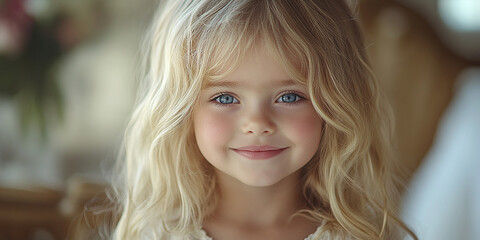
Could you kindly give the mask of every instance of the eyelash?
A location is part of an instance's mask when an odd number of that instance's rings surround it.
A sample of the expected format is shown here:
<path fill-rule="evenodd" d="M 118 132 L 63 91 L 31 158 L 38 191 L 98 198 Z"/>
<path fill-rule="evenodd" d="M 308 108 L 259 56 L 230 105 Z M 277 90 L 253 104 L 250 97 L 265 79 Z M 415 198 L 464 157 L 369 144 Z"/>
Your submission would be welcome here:
<path fill-rule="evenodd" d="M 232 96 L 235 100 L 236 99 L 238 98 L 234 96 L 234 94 L 227 92 L 222 92 L 218 94 L 217 94 L 210 99 L 209 101 L 219 106 L 227 106 L 232 104 L 224 104 L 217 101 L 217 99 L 223 96 L 228 95 Z"/>
<path fill-rule="evenodd" d="M 298 96 L 298 100 L 293 102 L 278 102 L 281 103 L 291 105 L 297 104 L 302 101 L 307 99 L 300 94 L 300 93 L 293 91 L 285 91 L 284 93 L 283 91 L 279 98 L 274 102 L 276 102 L 281 98 L 286 95 L 287 95 L 291 94 L 296 96 L 297 98 Z"/>
<path fill-rule="evenodd" d="M 229 95 L 232 96 L 238 103 L 237 97 L 234 96 L 234 94 L 227 92 L 224 92 L 220 93 L 214 96 L 210 99 L 210 102 L 212 102 L 217 105 L 220 106 L 227 106 L 232 104 L 233 103 L 228 104 L 224 104 L 217 101 L 217 99 L 218 99 L 223 96 Z"/>
<path fill-rule="evenodd" d="M 306 98 L 304 97 L 299 93 L 295 91 L 284 91 L 286 92 L 282 92 L 275 102 L 277 103 L 281 103 L 289 105 L 294 105 L 304 100 L 306 100 Z M 236 103 L 232 103 L 226 104 L 218 102 L 217 99 L 221 97 L 226 95 L 230 95 L 232 97 L 238 102 L 237 96 L 236 98 L 234 95 L 234 94 L 227 92 L 222 92 L 212 97 L 209 101 L 219 106 L 227 106 Z M 289 94 L 293 94 L 297 96 L 298 98 L 298 100 L 294 102 L 278 102 L 279 99 L 284 96 Z"/>

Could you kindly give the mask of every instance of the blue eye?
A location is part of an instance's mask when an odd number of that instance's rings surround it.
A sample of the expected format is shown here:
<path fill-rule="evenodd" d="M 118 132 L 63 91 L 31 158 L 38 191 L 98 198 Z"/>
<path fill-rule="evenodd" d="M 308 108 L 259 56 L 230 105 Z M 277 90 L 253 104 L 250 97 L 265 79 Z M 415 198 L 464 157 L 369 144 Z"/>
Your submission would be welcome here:
<path fill-rule="evenodd" d="M 297 94 L 293 93 L 288 93 L 281 96 L 280 97 L 277 101 L 277 102 L 284 103 L 294 103 L 299 101 L 303 99 L 305 99 Z"/>
<path fill-rule="evenodd" d="M 238 100 L 236 98 L 229 94 L 220 94 L 222 95 L 217 96 L 212 100 L 216 100 L 215 101 L 220 104 L 229 104 L 238 103 Z"/>

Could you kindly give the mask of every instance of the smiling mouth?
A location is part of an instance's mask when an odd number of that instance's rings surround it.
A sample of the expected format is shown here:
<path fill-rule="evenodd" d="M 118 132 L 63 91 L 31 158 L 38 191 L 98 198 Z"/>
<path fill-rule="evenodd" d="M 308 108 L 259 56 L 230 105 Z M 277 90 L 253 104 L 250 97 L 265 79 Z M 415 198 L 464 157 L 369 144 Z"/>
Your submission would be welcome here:
<path fill-rule="evenodd" d="M 261 146 L 248 146 L 240 148 L 232 149 L 233 150 L 240 155 L 249 159 L 254 160 L 264 160 L 272 158 L 278 155 L 288 148 L 287 147 L 283 148 L 281 148 L 270 146 L 265 145 Z"/>

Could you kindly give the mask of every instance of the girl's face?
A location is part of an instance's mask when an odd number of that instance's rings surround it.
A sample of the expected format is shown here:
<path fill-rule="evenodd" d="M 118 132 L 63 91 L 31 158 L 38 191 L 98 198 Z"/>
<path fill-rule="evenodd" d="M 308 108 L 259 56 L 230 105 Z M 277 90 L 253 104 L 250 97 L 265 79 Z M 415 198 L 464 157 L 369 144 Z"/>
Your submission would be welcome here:
<path fill-rule="evenodd" d="M 249 186 L 269 186 L 274 184 L 298 171 L 309 162 L 317 150 L 320 142 L 322 121 L 311 104 L 307 86 L 293 81 L 282 66 L 271 56 L 265 47 L 260 45 L 248 53 L 239 67 L 224 79 L 207 83 L 201 92 L 193 113 L 194 130 L 199 149 L 208 162 L 215 167 L 217 174 L 235 179 Z"/>

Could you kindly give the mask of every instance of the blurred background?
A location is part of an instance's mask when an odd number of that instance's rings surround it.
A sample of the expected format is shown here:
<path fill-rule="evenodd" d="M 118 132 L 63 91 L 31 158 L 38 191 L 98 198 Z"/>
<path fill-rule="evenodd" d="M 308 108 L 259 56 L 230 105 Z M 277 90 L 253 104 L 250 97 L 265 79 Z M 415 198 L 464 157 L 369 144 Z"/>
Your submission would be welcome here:
<path fill-rule="evenodd" d="M 101 194 L 106 185 L 106 173 L 115 158 L 134 99 L 135 75 L 140 40 L 157 1 L 149 0 L 0 0 L 0 240 L 22 239 L 41 240 L 67 239 L 94 239 L 77 231 L 73 226 L 86 202 L 94 196 Z M 358 9 L 373 67 L 395 111 L 395 146 L 399 162 L 405 169 L 409 181 L 404 194 L 402 211 L 405 221 L 417 232 L 421 239 L 480 239 L 480 213 L 480 180 L 477 173 L 480 167 L 480 48 L 480 0 L 360 0 Z"/>

